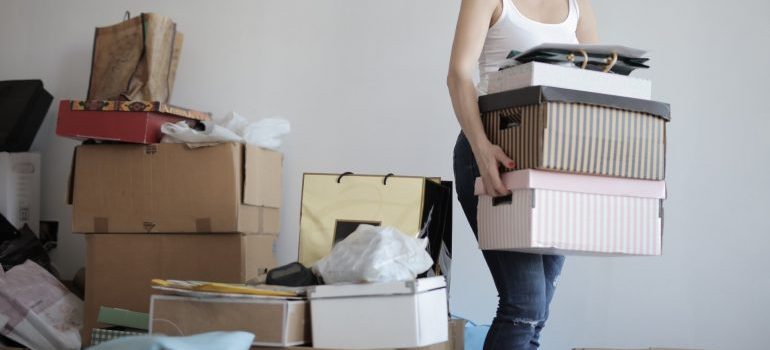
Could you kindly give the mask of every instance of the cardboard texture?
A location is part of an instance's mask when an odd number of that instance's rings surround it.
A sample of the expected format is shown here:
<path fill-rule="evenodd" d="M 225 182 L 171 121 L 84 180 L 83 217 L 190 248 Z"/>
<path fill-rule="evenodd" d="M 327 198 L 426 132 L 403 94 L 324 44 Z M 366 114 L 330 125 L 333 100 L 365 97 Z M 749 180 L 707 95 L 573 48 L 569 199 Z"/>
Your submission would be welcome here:
<path fill-rule="evenodd" d="M 174 296 L 152 295 L 150 333 L 174 336 L 183 336 L 212 331 L 246 331 L 255 334 L 253 345 L 282 346 L 300 345 L 310 342 L 310 330 L 309 307 L 307 300 L 285 300 L 277 298 L 201 298 Z"/>
<path fill-rule="evenodd" d="M 438 179 L 411 176 L 336 174 L 323 174 L 305 173 L 303 179 L 300 220 L 299 261 L 305 265 L 310 266 L 329 253 L 333 246 L 355 230 L 362 223 L 378 226 L 391 226 L 408 235 L 417 235 L 431 216 L 427 232 L 431 242 L 439 242 L 428 249 L 436 261 L 443 242 L 451 255 L 451 183 L 443 183 Z"/>
<path fill-rule="evenodd" d="M 480 194 L 478 206 L 479 248 L 487 250 L 508 250 L 542 254 L 586 255 L 662 255 L 663 208 L 662 201 L 665 196 L 665 183 L 661 181 L 599 177 L 529 170 L 521 170 L 502 175 L 503 184 L 513 192 L 510 197 L 495 198 Z M 477 193 L 483 193 L 483 185 L 477 179 L 476 188 Z"/>
<path fill-rule="evenodd" d="M 267 270 L 276 266 L 273 248 L 276 235 L 207 234 L 86 234 L 86 280 L 84 324 L 84 339 L 90 339 L 89 331 L 97 326 L 96 321 L 99 308 L 103 306 L 124 309 L 139 312 L 149 312 L 150 295 L 154 293 L 149 283 L 153 278 L 243 283 L 258 276 L 265 274 Z"/>
<path fill-rule="evenodd" d="M 670 118 L 669 105 L 659 102 L 549 87 L 537 86 L 490 95 L 482 96 L 479 101 L 485 131 L 491 142 L 500 146 L 516 163 L 516 169 L 536 169 L 598 175 L 656 180 L 663 180 L 665 175 L 666 137 L 666 123 Z"/>
<path fill-rule="evenodd" d="M 39 236 L 40 218 L 41 159 L 39 153 L 10 153 L 0 152 L 0 213 L 7 218 L 10 223 L 19 229 L 27 224 L 35 234 Z"/>
<path fill-rule="evenodd" d="M 73 232 L 84 233 L 228 233 L 232 232 L 278 234 L 279 230 L 282 179 L 282 155 L 277 152 L 234 143 L 227 143 L 192 149 L 183 144 L 131 145 L 83 145 L 76 148 L 72 190 L 73 212 Z"/>
<path fill-rule="evenodd" d="M 0 152 L 27 152 L 32 144 L 39 128 L 45 118 L 53 98 L 44 88 L 41 80 L 11 80 L 9 81 L 0 81 L 0 111 L 2 111 L 2 118 L 0 118 Z"/>
<path fill-rule="evenodd" d="M 185 121 L 192 125 L 197 121 L 182 116 L 154 111 L 91 110 L 81 109 L 75 109 L 71 107 L 76 101 L 62 100 L 59 105 L 56 133 L 59 136 L 82 140 L 90 139 L 121 142 L 143 144 L 159 143 L 163 136 L 160 128 L 165 123 L 173 123 Z"/>
<path fill-rule="evenodd" d="M 652 84 L 649 80 L 616 74 L 612 74 L 539 62 L 530 62 L 502 70 L 490 73 L 487 91 L 489 94 L 532 86 L 547 86 L 634 98 L 647 100 L 651 99 Z"/>
<path fill-rule="evenodd" d="M 431 277 L 414 281 L 381 283 L 333 285 L 317 286 L 308 292 L 311 308 L 313 347 L 329 349 L 364 349 L 421 347 L 446 342 L 448 338 L 447 319 L 447 301 L 444 277 Z"/>
<path fill-rule="evenodd" d="M 466 320 L 450 319 L 448 325 L 448 330 L 449 336 L 447 341 L 427 346 L 395 349 L 396 348 L 384 349 L 376 349 L 379 350 L 464 350 L 464 335 Z M 249 350 L 343 350 L 341 349 L 323 349 L 307 346 L 279 347 L 281 348 L 274 347 L 254 346 Z"/>

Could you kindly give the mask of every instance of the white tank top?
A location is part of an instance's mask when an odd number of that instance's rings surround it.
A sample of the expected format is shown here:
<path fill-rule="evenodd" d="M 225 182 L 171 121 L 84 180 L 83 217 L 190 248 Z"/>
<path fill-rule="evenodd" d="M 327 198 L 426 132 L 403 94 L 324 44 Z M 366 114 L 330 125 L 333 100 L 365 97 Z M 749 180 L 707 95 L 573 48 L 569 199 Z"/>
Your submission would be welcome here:
<path fill-rule="evenodd" d="M 479 60 L 479 75 L 480 79 L 478 87 L 479 93 L 486 93 L 489 73 L 496 71 L 506 62 L 506 57 L 512 50 L 523 51 L 543 43 L 578 43 L 576 32 L 578 22 L 580 15 L 577 0 L 568 0 L 569 8 L 567 17 L 562 23 L 550 24 L 538 22 L 524 16 L 516 7 L 511 0 L 502 0 L 502 10 L 499 18 L 488 30 L 484 45 Z"/>

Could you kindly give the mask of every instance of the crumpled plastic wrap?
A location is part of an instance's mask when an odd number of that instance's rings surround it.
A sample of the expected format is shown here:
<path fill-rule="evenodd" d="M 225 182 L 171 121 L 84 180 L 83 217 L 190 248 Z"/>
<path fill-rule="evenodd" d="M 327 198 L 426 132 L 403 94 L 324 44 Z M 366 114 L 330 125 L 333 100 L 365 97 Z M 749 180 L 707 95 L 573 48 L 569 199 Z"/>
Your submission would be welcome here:
<path fill-rule="evenodd" d="M 186 122 L 168 123 L 162 125 L 161 130 L 165 135 L 161 141 L 165 143 L 206 143 L 229 142 L 239 142 L 274 150 L 280 147 L 283 137 L 290 132 L 290 124 L 287 120 L 280 118 L 266 118 L 253 122 L 232 111 L 224 117 L 215 118 L 211 121 L 200 122 L 197 127 L 191 127 Z"/>
<path fill-rule="evenodd" d="M 416 279 L 417 275 L 426 271 L 433 265 L 433 261 L 426 249 L 428 238 L 417 238 L 409 236 L 392 227 L 378 227 L 362 224 L 352 233 L 334 246 L 330 254 L 318 261 L 313 267 L 313 271 L 322 277 L 324 283 L 328 284 L 341 283 L 404 281 Z"/>

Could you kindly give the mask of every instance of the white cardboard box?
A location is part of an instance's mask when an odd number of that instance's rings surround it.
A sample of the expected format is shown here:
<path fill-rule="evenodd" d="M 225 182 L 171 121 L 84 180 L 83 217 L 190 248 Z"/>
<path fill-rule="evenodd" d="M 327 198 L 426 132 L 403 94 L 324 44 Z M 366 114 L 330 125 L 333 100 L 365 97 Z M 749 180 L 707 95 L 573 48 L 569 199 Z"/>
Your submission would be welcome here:
<path fill-rule="evenodd" d="M 20 228 L 26 223 L 35 234 L 39 236 L 40 206 L 40 185 L 41 181 L 40 168 L 41 161 L 40 154 L 27 152 L 23 153 L 14 153 L 0 152 L 0 211 L 15 227 Z"/>
<path fill-rule="evenodd" d="M 633 77 L 587 70 L 538 62 L 532 62 L 490 73 L 489 77 L 487 93 L 491 94 L 498 92 L 539 85 L 613 95 L 650 100 L 652 87 L 649 80 Z"/>
<path fill-rule="evenodd" d="M 662 201 L 666 196 L 665 181 L 657 181 L 573 174 L 533 170 L 521 170 L 504 174 L 501 178 L 505 186 L 513 192 L 509 198 L 493 198 L 487 195 L 479 195 L 478 211 L 479 247 L 485 250 L 506 250 L 545 254 L 590 255 L 662 255 Z M 476 179 L 476 194 L 484 193 L 481 181 Z"/>
<path fill-rule="evenodd" d="M 313 346 L 322 349 L 355 349 L 406 348 L 426 346 L 447 341 L 448 337 L 447 322 L 448 313 L 447 308 L 446 283 L 443 277 L 430 277 L 412 281 L 400 282 L 330 285 L 317 286 L 309 291 Z"/>

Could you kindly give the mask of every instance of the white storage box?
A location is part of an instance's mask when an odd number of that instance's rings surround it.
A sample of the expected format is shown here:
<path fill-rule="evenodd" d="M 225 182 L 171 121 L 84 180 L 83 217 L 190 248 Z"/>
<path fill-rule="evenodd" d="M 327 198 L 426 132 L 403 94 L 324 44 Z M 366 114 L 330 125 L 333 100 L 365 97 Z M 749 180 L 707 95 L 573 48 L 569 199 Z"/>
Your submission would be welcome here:
<path fill-rule="evenodd" d="M 612 95 L 641 99 L 651 99 L 652 83 L 648 80 L 627 76 L 580 69 L 576 67 L 568 67 L 538 62 L 532 62 L 490 73 L 487 92 L 489 94 L 526 87 L 540 85 Z"/>
<path fill-rule="evenodd" d="M 505 186 L 512 191 L 511 196 L 495 198 L 485 195 L 479 195 L 478 213 L 479 247 L 485 250 L 507 250 L 546 254 L 589 255 L 660 255 L 662 250 L 662 204 L 666 191 L 664 181 L 659 181 L 580 175 L 532 170 L 522 170 L 503 174 L 502 179 Z M 483 193 L 483 184 L 477 179 L 476 194 Z"/>
<path fill-rule="evenodd" d="M 448 313 L 447 308 L 446 285 L 444 277 L 431 277 L 410 281 L 402 282 L 326 285 L 316 286 L 307 293 L 310 300 L 313 348 L 325 349 L 363 349 L 420 347 L 447 341 L 448 337 L 447 324 Z"/>
<path fill-rule="evenodd" d="M 0 152 L 0 212 L 16 227 L 20 229 L 26 223 L 34 233 L 39 236 L 40 209 L 40 194 L 41 178 L 40 169 L 41 159 L 39 153 L 12 153 Z"/>

